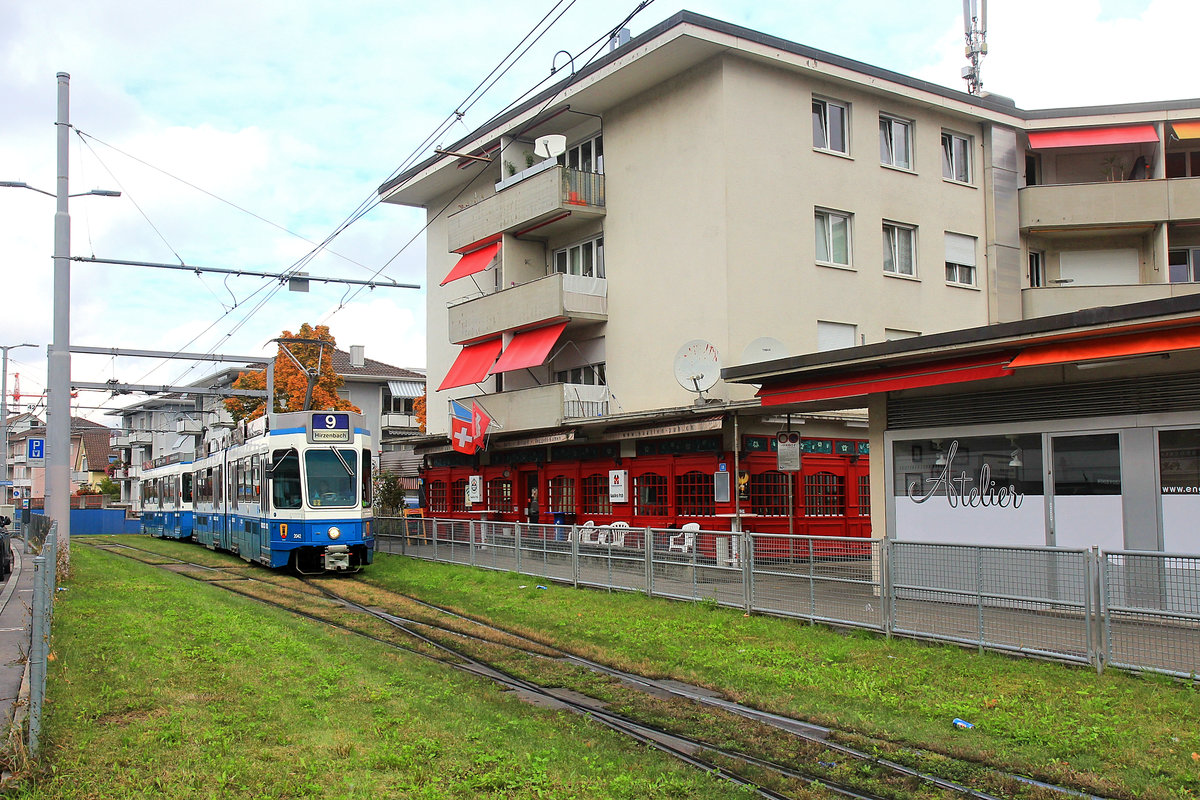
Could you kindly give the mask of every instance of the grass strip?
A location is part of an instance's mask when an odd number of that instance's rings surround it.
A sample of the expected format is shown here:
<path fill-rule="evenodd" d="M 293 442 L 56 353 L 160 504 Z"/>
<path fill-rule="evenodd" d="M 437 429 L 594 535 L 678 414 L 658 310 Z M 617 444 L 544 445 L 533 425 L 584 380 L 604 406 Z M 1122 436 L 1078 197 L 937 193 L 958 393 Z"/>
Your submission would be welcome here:
<path fill-rule="evenodd" d="M 423 599 L 622 669 L 705 686 L 746 704 L 897 744 L 882 754 L 895 759 L 905 746 L 986 765 L 1106 796 L 1163 800 L 1200 796 L 1200 736 L 1194 720 L 1200 717 L 1200 693 L 1196 684 L 1108 669 L 1102 676 L 1085 668 L 880 636 L 861 631 L 843 631 L 765 616 L 750 616 L 709 603 L 677 603 L 628 593 L 576 590 L 532 577 L 378 554 L 374 565 L 356 580 Z M 943 774 L 955 764 L 932 756 L 918 756 L 919 766 Z M 950 723 L 957 716 L 975 723 L 974 730 L 958 730 Z"/>
<path fill-rule="evenodd" d="M 489 683 L 227 593 L 218 587 L 81 546 L 73 551 L 73 580 L 58 598 L 40 768 L 12 785 L 6 795 L 23 798 L 140 798 L 144 797 L 367 798 L 398 796 L 421 798 L 529 797 L 712 798 L 743 796 L 738 790 L 570 714 L 532 708 Z"/>

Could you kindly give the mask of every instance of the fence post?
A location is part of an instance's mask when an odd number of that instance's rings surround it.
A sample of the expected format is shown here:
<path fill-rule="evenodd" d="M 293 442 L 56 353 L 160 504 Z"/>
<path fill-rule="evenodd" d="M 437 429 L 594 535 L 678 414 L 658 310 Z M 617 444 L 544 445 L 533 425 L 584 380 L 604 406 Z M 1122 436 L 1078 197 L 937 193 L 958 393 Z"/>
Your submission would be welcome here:
<path fill-rule="evenodd" d="M 515 560 L 516 565 L 515 570 L 517 574 L 521 573 L 522 530 L 522 523 L 519 521 L 515 523 L 514 534 Z"/>
<path fill-rule="evenodd" d="M 886 638 L 892 638 L 894 603 L 891 574 L 892 548 L 891 540 L 885 536 L 879 540 L 879 556 L 880 568 L 879 572 L 880 602 L 882 617 L 882 625 Z"/>
<path fill-rule="evenodd" d="M 977 612 L 978 646 L 978 652 L 982 655 L 984 648 L 985 631 L 984 622 L 984 607 L 982 595 L 983 577 L 983 570 L 982 547 L 975 546 L 977 563 L 976 574 Z"/>
<path fill-rule="evenodd" d="M 469 519 L 467 523 L 468 529 L 470 563 L 471 567 L 476 565 L 475 522 Z"/>
<path fill-rule="evenodd" d="M 737 543 L 739 550 L 739 559 L 742 566 L 743 577 L 744 611 L 747 616 L 753 611 L 753 543 L 750 533 L 737 533 Z"/>
<path fill-rule="evenodd" d="M 30 704 L 29 727 L 29 749 L 31 756 L 36 756 L 40 731 L 41 714 L 45 683 L 46 661 L 46 650 L 43 645 L 46 637 L 46 625 L 47 621 L 45 612 L 46 594 L 46 558 L 39 555 L 33 559 L 34 565 L 34 593 L 32 615 L 32 635 L 30 659 Z"/>
<path fill-rule="evenodd" d="M 651 527 L 646 527 L 644 533 L 644 549 L 645 555 L 644 574 L 646 589 L 646 593 L 648 597 L 653 597 L 653 564 L 654 536 Z"/>
<path fill-rule="evenodd" d="M 431 520 L 431 529 L 433 544 L 433 560 L 438 562 L 438 521 L 436 518 Z"/>
<path fill-rule="evenodd" d="M 571 545 L 572 578 L 574 587 L 578 588 L 579 584 L 580 568 L 580 556 L 578 527 L 575 525 Z"/>
<path fill-rule="evenodd" d="M 1097 545 L 1093 545 L 1090 551 L 1085 553 L 1087 590 L 1085 592 L 1086 614 L 1088 621 L 1087 630 L 1088 648 L 1095 660 L 1095 664 L 1098 674 L 1102 674 L 1108 653 L 1108 627 L 1105 623 L 1105 610 L 1107 606 L 1107 559 L 1103 558 Z"/>

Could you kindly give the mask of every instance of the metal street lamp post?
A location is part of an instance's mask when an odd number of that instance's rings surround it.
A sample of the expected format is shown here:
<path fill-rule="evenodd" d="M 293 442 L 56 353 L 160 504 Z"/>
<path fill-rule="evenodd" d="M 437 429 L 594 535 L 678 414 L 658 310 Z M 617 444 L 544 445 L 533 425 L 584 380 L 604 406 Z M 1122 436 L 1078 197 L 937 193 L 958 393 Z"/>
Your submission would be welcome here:
<path fill-rule="evenodd" d="M 35 344 L 24 343 L 16 345 L 0 346 L 2 353 L 2 366 L 0 366 L 0 480 L 5 481 L 0 489 L 0 504 L 7 504 L 10 499 L 8 456 L 8 404 L 7 381 L 8 356 L 9 350 L 24 347 L 39 347 Z"/>
<path fill-rule="evenodd" d="M 109 190 L 94 190 L 76 195 L 69 194 L 69 74 L 61 71 L 57 76 L 57 181 L 53 263 L 53 330 L 51 343 L 48 348 L 46 475 L 46 514 L 58 523 L 58 539 L 65 569 L 70 567 L 70 452 L 71 440 L 70 397 L 70 235 L 69 198 L 83 195 L 120 196 L 120 192 Z M 0 181 L 0 187 L 23 188 L 47 195 L 51 193 L 20 182 Z"/>

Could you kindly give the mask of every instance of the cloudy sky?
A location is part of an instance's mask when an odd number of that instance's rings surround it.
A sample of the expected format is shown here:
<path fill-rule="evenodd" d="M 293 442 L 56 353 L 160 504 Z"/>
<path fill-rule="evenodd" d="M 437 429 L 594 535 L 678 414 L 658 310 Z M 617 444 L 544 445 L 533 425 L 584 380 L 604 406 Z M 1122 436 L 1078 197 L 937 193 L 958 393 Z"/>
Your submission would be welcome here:
<path fill-rule="evenodd" d="M 72 135 L 71 192 L 116 188 L 124 197 L 72 200 L 72 255 L 253 270 L 278 274 L 295 266 L 375 196 L 375 189 L 398 169 L 467 133 L 548 76 L 555 51 L 580 52 L 634 9 L 636 0 L 517 0 L 507 4 L 462 0 L 429 4 L 398 0 L 214 0 L 191 4 L 167 0 L 0 0 L 0 179 L 55 191 L 56 72 L 70 72 Z M 268 340 L 305 322 L 328 324 L 341 347 L 362 343 L 369 356 L 401 367 L 424 365 L 423 291 L 381 288 L 368 292 L 315 283 L 308 295 L 277 291 L 277 281 L 75 262 L 72 268 L 72 344 L 93 346 L 245 354 L 266 353 Z M 1011 97 L 1024 109 L 1196 97 L 1192 38 L 1200 20 L 1196 0 L 992 0 L 984 88 Z M 960 0 L 817 2 L 813 0 L 653 0 L 629 25 L 635 35 L 682 8 L 955 88 L 964 89 Z M 45 344 L 50 340 L 54 199 L 19 189 L 0 188 L 0 345 L 39 343 L 10 353 L 9 390 L 18 372 L 23 396 L 45 392 Z M 370 208 L 304 268 L 313 274 L 424 283 L 423 212 L 391 206 Z M 164 383 L 195 380 L 213 368 L 189 363 L 74 356 L 75 380 Z M 542 38 L 482 96 L 471 93 L 535 27 Z M 82 392 L 78 405 L 114 407 L 128 401 Z M 472 97 L 462 121 L 434 132 Z M 110 422 L 94 409 L 80 413 Z"/>

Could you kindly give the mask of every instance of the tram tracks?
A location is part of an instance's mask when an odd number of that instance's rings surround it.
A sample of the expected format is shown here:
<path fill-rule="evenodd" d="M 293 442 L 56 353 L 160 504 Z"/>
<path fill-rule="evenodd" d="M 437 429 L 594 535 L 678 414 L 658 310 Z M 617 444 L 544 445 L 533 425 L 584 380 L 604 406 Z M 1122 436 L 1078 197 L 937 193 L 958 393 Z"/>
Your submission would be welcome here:
<path fill-rule="evenodd" d="M 1094 796 L 944 756 L 906 749 L 735 704 L 698 688 L 625 672 L 411 597 L 392 593 L 339 577 L 336 592 L 319 579 L 299 578 L 242 565 L 221 567 L 172 558 L 153 551 L 122 545 L 94 546 L 216 585 L 260 602 L 486 678 L 516 692 L 532 703 L 579 713 L 604 726 L 767 797 L 931 798 L 1019 798 L 1031 800 Z M 968 777 L 950 781 L 921 764 L 932 765 L 938 773 Z"/>

